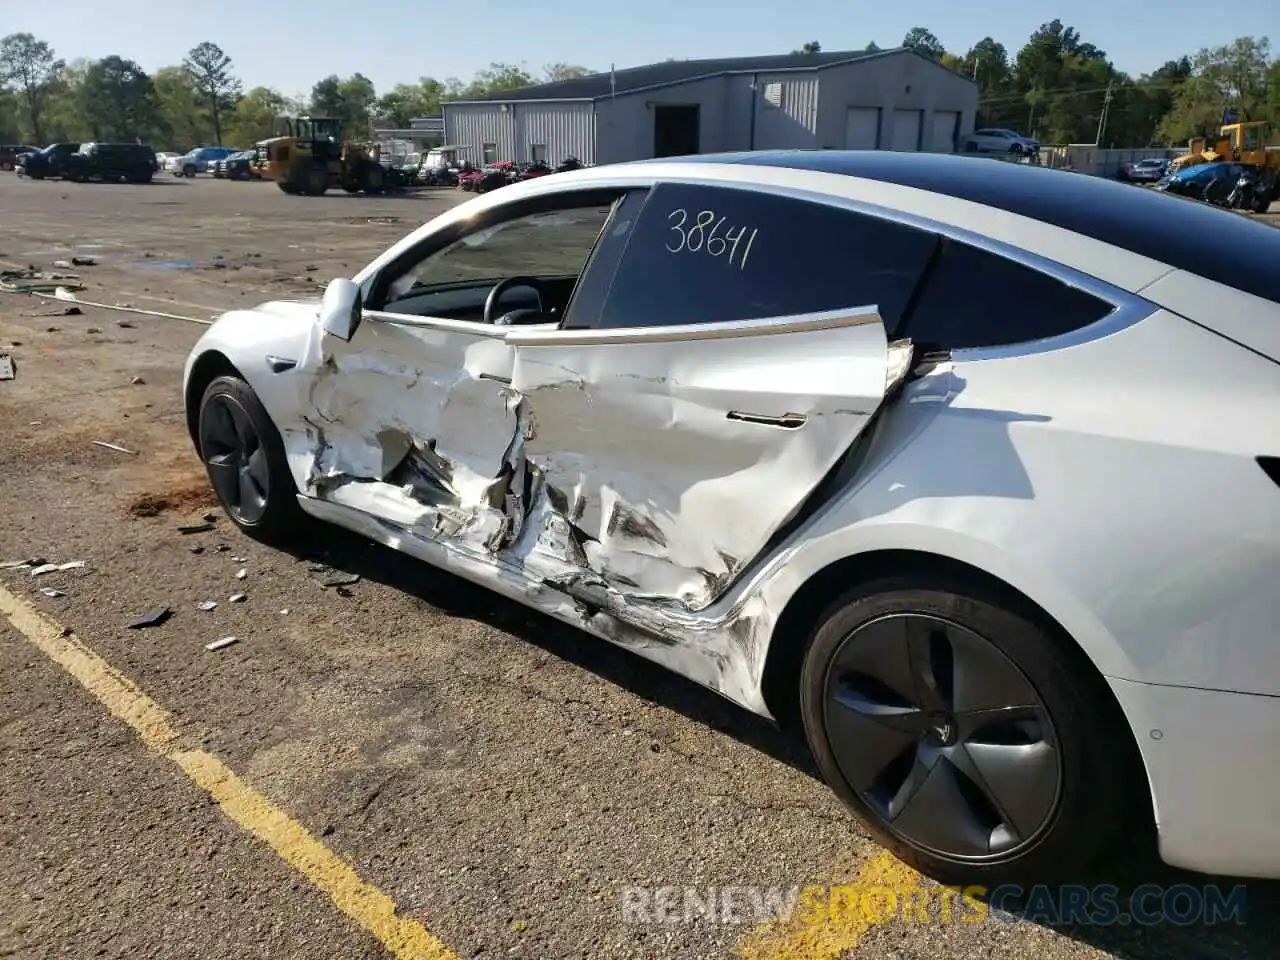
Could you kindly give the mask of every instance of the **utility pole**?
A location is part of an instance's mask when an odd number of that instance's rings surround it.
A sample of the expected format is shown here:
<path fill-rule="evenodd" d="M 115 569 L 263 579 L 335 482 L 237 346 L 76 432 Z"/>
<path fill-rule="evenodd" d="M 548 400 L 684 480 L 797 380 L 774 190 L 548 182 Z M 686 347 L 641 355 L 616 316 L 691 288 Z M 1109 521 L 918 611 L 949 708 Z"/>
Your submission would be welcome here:
<path fill-rule="evenodd" d="M 1095 144 L 1095 147 L 1100 148 L 1104 134 L 1109 112 L 1110 105 L 1113 99 L 1112 88 L 1112 81 L 1109 81 L 1105 93 L 1103 106 L 1099 121 Z"/>

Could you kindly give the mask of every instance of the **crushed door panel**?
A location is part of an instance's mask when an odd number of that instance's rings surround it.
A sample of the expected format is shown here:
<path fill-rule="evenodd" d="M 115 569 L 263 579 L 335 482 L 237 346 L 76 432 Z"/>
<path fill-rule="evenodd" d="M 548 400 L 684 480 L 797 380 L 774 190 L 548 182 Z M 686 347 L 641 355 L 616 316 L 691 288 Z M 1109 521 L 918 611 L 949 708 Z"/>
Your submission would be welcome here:
<path fill-rule="evenodd" d="M 874 307 L 747 323 L 597 331 L 518 331 L 507 335 L 516 350 L 512 387 L 522 395 L 529 430 L 524 452 L 546 485 L 547 498 L 578 535 L 570 555 L 609 589 L 630 599 L 674 600 L 687 609 L 699 610 L 714 600 L 796 510 L 857 437 L 885 396 L 890 364 L 885 332 Z"/>

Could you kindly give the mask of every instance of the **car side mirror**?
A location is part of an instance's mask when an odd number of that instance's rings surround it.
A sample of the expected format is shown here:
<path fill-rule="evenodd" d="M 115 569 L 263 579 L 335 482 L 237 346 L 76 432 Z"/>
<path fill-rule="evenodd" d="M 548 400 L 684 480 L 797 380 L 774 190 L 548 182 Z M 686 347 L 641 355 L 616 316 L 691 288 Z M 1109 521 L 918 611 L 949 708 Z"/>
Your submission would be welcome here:
<path fill-rule="evenodd" d="M 356 331 L 362 318 L 362 297 L 360 287 L 350 279 L 336 278 L 329 283 L 323 296 L 319 312 L 319 321 L 326 334 L 331 335 L 343 341 L 349 341 Z"/>

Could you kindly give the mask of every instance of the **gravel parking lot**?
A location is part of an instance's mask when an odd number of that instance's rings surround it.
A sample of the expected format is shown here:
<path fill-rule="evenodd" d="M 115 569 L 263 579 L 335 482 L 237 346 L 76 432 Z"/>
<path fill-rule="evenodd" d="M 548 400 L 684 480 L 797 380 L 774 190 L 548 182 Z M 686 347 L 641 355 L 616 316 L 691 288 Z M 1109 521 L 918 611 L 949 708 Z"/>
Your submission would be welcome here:
<path fill-rule="evenodd" d="M 1249 884 L 1246 923 L 1052 927 L 1028 920 L 844 916 L 831 925 L 762 925 L 756 895 L 812 883 L 935 889 L 880 852 L 816 778 L 806 753 L 775 730 L 675 676 L 407 558 L 330 530 L 295 557 L 251 543 L 220 518 L 205 532 L 181 533 L 214 505 L 182 422 L 182 361 L 203 328 L 197 324 L 0 293 L 0 350 L 16 361 L 15 379 L 0 381 L 0 562 L 35 558 L 80 566 L 33 577 L 30 568 L 0 569 L 0 956 L 270 958 L 476 957 L 581 958 L 1145 958 L 1277 957 L 1280 911 L 1276 884 Z M 288 198 L 270 184 L 160 178 L 151 186 L 82 185 L 0 176 L 0 269 L 56 269 L 54 262 L 90 256 L 96 265 L 76 267 L 86 299 L 207 320 L 221 310 L 273 298 L 317 295 L 330 277 L 350 274 L 406 232 L 460 199 L 453 190 L 396 197 Z M 683 899 L 663 919 L 664 887 L 733 894 L 738 908 L 686 920 Z M 1211 883 L 1139 863 L 1141 883 Z M 148 630 L 126 626 L 142 613 L 167 606 L 169 618 Z M 211 653 L 203 645 L 227 635 L 239 643 Z"/>

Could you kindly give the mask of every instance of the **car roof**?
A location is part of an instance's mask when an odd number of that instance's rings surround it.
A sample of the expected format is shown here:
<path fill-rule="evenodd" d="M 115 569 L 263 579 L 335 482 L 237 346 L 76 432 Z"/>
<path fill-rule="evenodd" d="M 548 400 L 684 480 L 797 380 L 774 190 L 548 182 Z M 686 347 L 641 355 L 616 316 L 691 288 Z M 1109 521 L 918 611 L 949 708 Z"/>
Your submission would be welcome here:
<path fill-rule="evenodd" d="M 835 174 L 923 190 L 995 208 L 1089 236 L 1175 268 L 1280 303 L 1280 230 L 1225 210 L 1096 176 L 958 155 L 875 151 L 794 150 L 702 155 L 679 158 L 679 162 L 760 166 Z"/>

